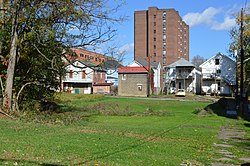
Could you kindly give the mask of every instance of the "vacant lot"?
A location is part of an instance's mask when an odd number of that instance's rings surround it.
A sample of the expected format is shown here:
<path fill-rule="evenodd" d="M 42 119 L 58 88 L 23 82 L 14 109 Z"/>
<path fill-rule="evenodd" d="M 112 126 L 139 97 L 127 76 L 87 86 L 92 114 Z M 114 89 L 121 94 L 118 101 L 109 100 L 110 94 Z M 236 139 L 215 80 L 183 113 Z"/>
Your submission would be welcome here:
<path fill-rule="evenodd" d="M 246 121 L 230 119 L 212 114 L 198 115 L 194 113 L 212 104 L 211 102 L 187 101 L 176 101 L 152 100 L 125 98 L 118 98 L 90 95 L 72 95 L 64 94 L 57 97 L 56 102 L 60 107 L 47 107 L 51 111 L 35 111 L 24 114 L 20 120 L 12 120 L 4 118 L 0 118 L 0 164 L 19 165 L 125 165 L 179 165 L 187 161 L 201 165 L 208 165 L 212 163 L 214 158 L 218 156 L 215 152 L 213 144 L 221 141 L 216 137 L 222 126 L 229 125 L 237 126 L 248 133 L 249 139 L 249 128 Z M 249 153 L 242 145 L 242 148 L 235 149 L 235 153 L 239 157 L 243 156 Z"/>

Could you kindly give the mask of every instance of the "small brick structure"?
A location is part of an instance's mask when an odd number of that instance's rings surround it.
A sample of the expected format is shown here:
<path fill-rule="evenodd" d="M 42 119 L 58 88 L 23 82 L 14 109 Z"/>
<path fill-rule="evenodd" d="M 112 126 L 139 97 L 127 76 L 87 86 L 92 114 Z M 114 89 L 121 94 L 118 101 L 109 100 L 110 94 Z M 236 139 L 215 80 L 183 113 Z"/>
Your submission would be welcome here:
<path fill-rule="evenodd" d="M 118 95 L 121 96 L 137 96 L 146 97 L 152 92 L 151 90 L 153 86 L 153 74 L 152 69 L 150 74 L 149 76 L 148 70 L 149 68 L 144 66 L 136 67 L 126 66 L 128 67 L 125 67 L 119 68 L 118 73 Z M 150 77 L 150 82 L 149 80 Z"/>
<path fill-rule="evenodd" d="M 95 83 L 97 84 L 93 84 L 93 94 L 110 94 L 111 92 L 111 85 L 113 85 L 113 83 Z"/>

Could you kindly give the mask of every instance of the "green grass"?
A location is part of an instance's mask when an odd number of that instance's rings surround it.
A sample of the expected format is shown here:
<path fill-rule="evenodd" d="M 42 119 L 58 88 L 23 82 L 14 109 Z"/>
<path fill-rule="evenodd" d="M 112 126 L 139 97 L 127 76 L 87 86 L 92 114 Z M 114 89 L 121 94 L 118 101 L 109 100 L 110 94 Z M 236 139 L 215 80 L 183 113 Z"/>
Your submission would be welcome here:
<path fill-rule="evenodd" d="M 213 143 L 218 141 L 216 136 L 221 126 L 227 123 L 238 123 L 237 121 L 214 115 L 200 116 L 193 113 L 197 108 L 204 108 L 213 103 L 205 102 L 167 101 L 124 98 L 118 98 L 106 97 L 98 95 L 74 95 L 62 94 L 55 99 L 63 110 L 62 112 L 47 113 L 35 113 L 29 116 L 25 119 L 27 115 L 16 121 L 0 117 L 0 164 L 36 165 L 44 165 L 48 164 L 61 165 L 158 165 L 180 165 L 181 162 L 190 161 L 206 165 L 210 164 L 215 156 Z M 250 129 L 244 126 L 242 121 L 242 129 Z M 237 153 L 242 154 L 243 150 Z"/>

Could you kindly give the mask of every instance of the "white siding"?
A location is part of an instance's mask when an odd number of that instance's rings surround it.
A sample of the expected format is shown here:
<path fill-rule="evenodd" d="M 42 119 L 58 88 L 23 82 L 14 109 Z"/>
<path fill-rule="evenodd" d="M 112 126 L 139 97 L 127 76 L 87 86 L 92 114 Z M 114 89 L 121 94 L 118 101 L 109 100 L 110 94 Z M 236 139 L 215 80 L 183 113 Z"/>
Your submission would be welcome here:
<path fill-rule="evenodd" d="M 68 82 L 83 83 L 91 83 L 93 79 L 93 69 L 90 68 L 85 66 L 85 65 L 77 61 L 75 62 L 74 63 L 75 66 L 71 65 L 68 65 L 66 68 L 67 72 L 65 77 L 64 82 Z M 84 79 L 83 77 L 82 79 L 82 72 L 84 69 L 86 74 Z M 73 73 L 73 78 L 70 78 L 70 73 L 68 72 L 72 71 Z M 83 67 L 81 68 L 77 68 L 79 67 Z M 77 66 L 78 66 L 78 67 L 74 67 Z"/>

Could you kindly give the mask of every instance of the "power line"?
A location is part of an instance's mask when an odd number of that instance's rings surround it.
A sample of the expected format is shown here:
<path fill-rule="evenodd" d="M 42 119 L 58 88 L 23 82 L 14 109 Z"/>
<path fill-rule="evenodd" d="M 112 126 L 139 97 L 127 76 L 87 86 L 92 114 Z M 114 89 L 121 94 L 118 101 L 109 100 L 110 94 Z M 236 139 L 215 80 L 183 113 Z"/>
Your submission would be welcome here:
<path fill-rule="evenodd" d="M 245 12 L 247 5 L 247 1 L 249 0 L 245 0 L 244 10 Z"/>

